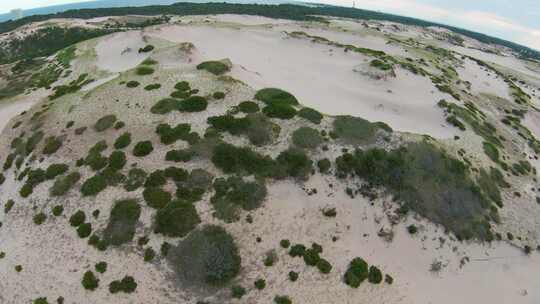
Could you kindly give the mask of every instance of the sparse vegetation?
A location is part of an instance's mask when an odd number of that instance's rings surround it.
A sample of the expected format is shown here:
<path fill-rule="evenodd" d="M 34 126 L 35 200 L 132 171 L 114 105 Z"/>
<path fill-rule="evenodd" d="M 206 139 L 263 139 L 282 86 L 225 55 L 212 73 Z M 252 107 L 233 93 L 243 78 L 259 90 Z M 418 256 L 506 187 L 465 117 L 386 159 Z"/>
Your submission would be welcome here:
<path fill-rule="evenodd" d="M 129 276 L 125 276 L 122 280 L 118 280 L 112 281 L 109 285 L 109 291 L 114 294 L 119 292 L 130 293 L 134 292 L 136 289 L 138 284 L 135 281 L 133 277 Z"/>
<path fill-rule="evenodd" d="M 392 132 L 392 129 L 383 123 L 372 123 L 361 118 L 349 116 L 337 116 L 333 123 L 334 129 L 333 131 L 337 137 L 343 140 L 347 143 L 357 145 L 371 143 L 376 137 L 377 131 L 382 129 L 387 132 Z"/>
<path fill-rule="evenodd" d="M 229 66 L 224 63 L 220 61 L 205 61 L 196 66 L 198 70 L 204 70 L 218 76 L 224 74 L 230 70 Z"/>
<path fill-rule="evenodd" d="M 318 147 L 323 141 L 322 137 L 317 130 L 309 127 L 301 127 L 294 131 L 292 135 L 292 141 L 297 147 L 309 149 L 314 149 Z"/>
<path fill-rule="evenodd" d="M 81 177 L 80 173 L 75 171 L 68 174 L 64 176 L 61 176 L 57 177 L 53 185 L 50 189 L 50 195 L 53 196 L 62 196 L 66 194 L 80 179 Z"/>
<path fill-rule="evenodd" d="M 108 224 L 103 233 L 103 237 L 107 244 L 117 246 L 129 242 L 133 239 L 135 232 L 135 225 L 137 224 L 141 211 L 139 204 L 134 199 L 126 199 L 124 200 L 116 201 L 111 211 Z"/>
<path fill-rule="evenodd" d="M 211 202 L 214 207 L 214 211 L 213 215 L 227 222 L 233 222 L 240 219 L 239 210 L 242 209 L 248 211 L 258 208 L 261 204 L 265 197 L 267 192 L 265 185 L 262 181 L 248 182 L 239 177 L 231 177 L 227 178 L 217 178 L 214 183 L 215 195 L 211 198 Z"/>
<path fill-rule="evenodd" d="M 110 115 L 106 115 L 97 120 L 95 124 L 94 125 L 94 130 L 97 132 L 102 132 L 112 127 L 117 120 L 117 116 L 111 114 Z"/>
<path fill-rule="evenodd" d="M 153 74 L 154 73 L 154 69 L 146 65 L 142 65 L 138 67 L 137 67 L 135 71 L 136 74 L 141 76 Z"/>

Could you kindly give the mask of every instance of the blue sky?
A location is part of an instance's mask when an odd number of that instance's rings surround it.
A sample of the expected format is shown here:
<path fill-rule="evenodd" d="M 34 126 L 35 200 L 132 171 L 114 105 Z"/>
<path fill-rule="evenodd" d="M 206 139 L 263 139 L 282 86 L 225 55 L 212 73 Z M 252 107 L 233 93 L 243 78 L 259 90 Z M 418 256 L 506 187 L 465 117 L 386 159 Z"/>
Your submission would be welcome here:
<path fill-rule="evenodd" d="M 356 7 L 421 18 L 477 31 L 526 45 L 540 50 L 540 0 L 443 0 L 355 0 Z M 0 13 L 4 13 L 14 8 L 21 8 L 26 9 L 49 5 L 82 2 L 81 0 L 0 0 Z M 352 6 L 353 0 L 311 0 L 308 2 L 317 2 L 347 6 Z"/>

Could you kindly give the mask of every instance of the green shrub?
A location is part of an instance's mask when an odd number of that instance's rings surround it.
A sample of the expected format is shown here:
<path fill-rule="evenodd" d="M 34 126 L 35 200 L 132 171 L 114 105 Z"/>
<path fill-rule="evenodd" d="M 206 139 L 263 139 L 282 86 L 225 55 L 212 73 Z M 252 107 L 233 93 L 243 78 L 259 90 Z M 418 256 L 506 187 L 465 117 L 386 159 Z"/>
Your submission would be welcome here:
<path fill-rule="evenodd" d="M 68 170 L 68 166 L 64 164 L 52 164 L 46 169 L 45 173 L 46 179 L 53 179 L 57 176 L 63 174 Z"/>
<path fill-rule="evenodd" d="M 383 71 L 388 71 L 393 69 L 393 65 L 382 60 L 376 59 L 375 59 L 370 62 L 370 66 L 373 67 L 377 68 Z"/>
<path fill-rule="evenodd" d="M 72 172 L 64 176 L 57 177 L 53 185 L 50 189 L 49 191 L 51 196 L 61 196 L 65 194 L 80 180 L 81 176 L 79 172 Z"/>
<path fill-rule="evenodd" d="M 167 257 L 182 284 L 194 286 L 198 286 L 206 284 L 217 286 L 223 285 L 231 280 L 239 273 L 241 264 L 241 258 L 233 238 L 223 228 L 216 226 L 208 225 L 191 233 L 175 247 L 170 249 Z"/>
<path fill-rule="evenodd" d="M 182 112 L 198 112 L 206 110 L 208 104 L 207 100 L 203 97 L 199 96 L 191 96 L 187 98 L 180 101 L 179 105 L 178 110 Z"/>
<path fill-rule="evenodd" d="M 101 273 L 105 273 L 107 270 L 107 263 L 103 261 L 102 261 L 95 264 L 95 268 L 96 272 Z"/>
<path fill-rule="evenodd" d="M 177 200 L 171 202 L 164 207 L 158 210 L 155 219 L 155 233 L 160 233 L 172 237 L 183 237 L 191 231 L 200 223 L 200 219 L 194 205 L 185 201 Z"/>
<path fill-rule="evenodd" d="M 312 169 L 312 161 L 308 157 L 304 151 L 298 149 L 290 148 L 280 153 L 276 159 L 278 165 L 282 167 L 288 176 L 293 177 L 297 179 L 303 180 L 307 179 Z"/>
<path fill-rule="evenodd" d="M 107 244 L 117 246 L 131 241 L 135 233 L 135 227 L 138 221 L 141 211 L 139 204 L 134 199 L 126 199 L 124 200 L 116 201 L 111 211 L 108 224 L 103 233 L 103 237 Z"/>
<path fill-rule="evenodd" d="M 110 293 L 116 293 L 120 292 L 131 293 L 135 291 L 137 287 L 137 284 L 132 276 L 125 276 L 122 280 L 118 280 L 112 281 L 109 285 L 109 289 Z"/>
<path fill-rule="evenodd" d="M 131 143 L 131 133 L 127 132 L 125 132 L 117 138 L 114 144 L 115 149 L 122 149 L 130 145 Z"/>
<path fill-rule="evenodd" d="M 293 282 L 297 281 L 298 277 L 299 277 L 298 273 L 294 271 L 290 271 L 288 274 L 289 280 Z"/>
<path fill-rule="evenodd" d="M 119 170 L 123 168 L 125 166 L 126 162 L 126 157 L 124 152 L 120 151 L 113 151 L 109 157 L 109 168 L 110 168 L 114 170 Z"/>
<path fill-rule="evenodd" d="M 141 84 L 137 81 L 131 80 L 133 81 L 129 81 L 126 83 L 126 87 L 131 88 L 135 88 L 139 86 Z"/>
<path fill-rule="evenodd" d="M 232 298 L 240 299 L 241 298 L 246 294 L 246 289 L 243 287 L 239 285 L 233 285 L 231 288 L 231 294 Z"/>
<path fill-rule="evenodd" d="M 146 45 L 145 47 L 141 48 L 139 48 L 138 52 L 140 53 L 144 53 L 151 52 L 154 48 L 154 46 L 152 45 Z"/>
<path fill-rule="evenodd" d="M 150 112 L 154 114 L 165 114 L 170 112 L 174 110 L 178 110 L 180 107 L 180 101 L 177 100 L 172 98 L 166 98 L 158 101 L 155 105 L 151 107 Z"/>
<path fill-rule="evenodd" d="M 418 230 L 418 229 L 414 224 L 410 224 L 412 225 L 407 226 L 407 230 L 409 234 L 416 234 Z"/>
<path fill-rule="evenodd" d="M 329 159 L 325 158 L 323 159 L 322 159 L 317 162 L 317 166 L 318 166 L 320 172 L 324 174 L 329 172 L 327 171 L 329 171 L 331 167 L 331 163 Z"/>
<path fill-rule="evenodd" d="M 165 177 L 171 179 L 175 182 L 180 182 L 187 181 L 189 176 L 189 173 L 185 170 L 181 168 L 177 168 L 172 166 L 165 169 L 164 172 Z"/>
<path fill-rule="evenodd" d="M 39 225 L 40 225 L 45 222 L 46 218 L 46 215 L 42 212 L 39 213 L 33 216 L 33 220 L 34 224 Z"/>
<path fill-rule="evenodd" d="M 289 248 L 290 244 L 290 241 L 287 239 L 283 239 L 280 241 L 280 245 L 281 247 L 286 249 Z"/>
<path fill-rule="evenodd" d="M 381 271 L 375 266 L 370 266 L 369 271 L 368 277 L 368 281 L 373 284 L 378 284 L 382 282 L 383 277 Z"/>
<path fill-rule="evenodd" d="M 255 288 L 258 288 L 256 289 L 261 290 L 265 288 L 266 286 L 266 281 L 263 279 L 257 279 L 254 283 Z"/>
<path fill-rule="evenodd" d="M 301 148 L 314 149 L 318 147 L 323 141 L 322 137 L 317 130 L 309 127 L 301 127 L 294 131 L 292 135 L 292 140 L 295 145 Z"/>
<path fill-rule="evenodd" d="M 154 250 L 150 247 L 148 247 L 144 252 L 144 260 L 145 262 L 149 262 L 153 260 L 154 259 L 156 254 Z"/>
<path fill-rule="evenodd" d="M 0 185 L 2 185 L 5 181 L 6 180 L 4 175 L 0 173 Z"/>
<path fill-rule="evenodd" d="M 183 99 L 187 98 L 191 96 L 191 91 L 175 91 L 170 94 L 170 97 L 178 99 Z"/>
<path fill-rule="evenodd" d="M 368 278 L 368 264 L 361 258 L 357 257 L 350 262 L 349 267 L 345 274 L 344 279 L 346 284 L 356 289 L 362 282 Z"/>
<path fill-rule="evenodd" d="M 82 285 L 85 289 L 93 291 L 94 290 L 98 287 L 99 281 L 99 279 L 97 279 L 92 271 L 86 271 L 83 276 L 82 283 L 81 281 Z"/>
<path fill-rule="evenodd" d="M 150 84 L 144 87 L 144 90 L 149 91 L 155 90 L 161 88 L 161 84 L 157 83 L 153 84 Z"/>
<path fill-rule="evenodd" d="M 316 266 L 319 270 L 322 273 L 326 274 L 330 273 L 332 269 L 332 265 L 326 260 L 322 258 L 317 262 Z"/>
<path fill-rule="evenodd" d="M 247 182 L 239 177 L 230 177 L 226 179 L 218 178 L 214 183 L 215 194 L 210 200 L 215 210 L 213 215 L 229 223 L 239 220 L 239 208 L 247 211 L 257 209 L 261 204 L 266 196 L 267 192 L 264 182 L 259 181 L 251 182 Z"/>
<path fill-rule="evenodd" d="M 166 145 L 171 144 L 179 140 L 188 140 L 191 129 L 191 125 L 186 123 L 180 123 L 173 128 L 168 124 L 159 124 L 156 128 L 156 132 L 160 137 L 161 142 Z"/>
<path fill-rule="evenodd" d="M 287 296 L 275 296 L 273 300 L 275 304 L 292 304 L 292 300 Z"/>
<path fill-rule="evenodd" d="M 240 173 L 244 172 L 250 174 L 269 177 L 277 174 L 275 163 L 270 157 L 261 155 L 246 147 L 238 147 L 225 143 L 220 143 L 214 147 L 212 159 L 211 159 L 214 165 L 222 170 L 226 173 Z"/>
<path fill-rule="evenodd" d="M 214 99 L 224 99 L 225 97 L 225 93 L 221 92 L 214 92 L 212 96 L 213 96 Z"/>
<path fill-rule="evenodd" d="M 310 248 L 311 249 L 306 249 L 303 255 L 304 262 L 309 266 L 316 266 L 320 259 L 319 253 L 314 249 Z"/>
<path fill-rule="evenodd" d="M 154 73 L 154 69 L 148 66 L 144 65 L 137 67 L 135 72 L 136 74 L 141 76 L 153 74 Z"/>
<path fill-rule="evenodd" d="M 499 162 L 499 152 L 496 146 L 491 143 L 487 142 L 483 142 L 483 148 L 486 155 L 493 161 L 497 163 Z"/>
<path fill-rule="evenodd" d="M 107 186 L 107 181 L 105 177 L 101 174 L 97 174 L 87 179 L 82 185 L 80 189 L 81 192 L 83 196 L 94 196 L 105 189 Z"/>
<path fill-rule="evenodd" d="M 266 88 L 258 91 L 255 96 L 255 99 L 262 101 L 268 105 L 271 104 L 294 105 L 298 105 L 298 100 L 291 94 L 287 92 L 280 89 L 274 88 Z"/>
<path fill-rule="evenodd" d="M 149 140 L 145 141 L 141 141 L 136 144 L 133 150 L 133 155 L 137 157 L 143 157 L 148 155 L 149 154 L 153 151 L 153 147 L 151 141 L 147 141 Z"/>
<path fill-rule="evenodd" d="M 55 216 L 59 216 L 63 213 L 64 209 L 62 205 L 57 205 L 52 208 L 52 214 Z"/>
<path fill-rule="evenodd" d="M 287 119 L 291 119 L 295 116 L 297 112 L 295 108 L 291 106 L 284 104 L 272 103 L 274 104 L 270 104 L 263 108 L 263 113 L 267 116 L 271 118 Z"/>
<path fill-rule="evenodd" d="M 92 232 L 92 228 L 91 223 L 83 223 L 77 227 L 77 233 L 80 238 L 84 238 L 88 237 L 91 233 Z"/>
<path fill-rule="evenodd" d="M 346 142 L 350 144 L 364 144 L 369 143 L 375 139 L 377 131 L 381 127 L 376 123 L 372 123 L 368 121 L 361 118 L 349 116 L 339 116 L 334 119 L 333 125 L 334 129 L 333 131 L 338 137 L 342 139 Z"/>
<path fill-rule="evenodd" d="M 15 202 L 11 199 L 7 201 L 4 207 L 4 213 L 6 214 L 11 210 L 14 205 Z"/>
<path fill-rule="evenodd" d="M 43 152 L 43 154 L 49 155 L 54 153 L 62 146 L 62 142 L 59 138 L 52 136 L 51 136 L 45 139 L 45 145 L 42 152 Z"/>
<path fill-rule="evenodd" d="M 165 257 L 167 256 L 170 248 L 171 248 L 171 244 L 167 242 L 163 242 L 161 246 L 160 251 L 161 255 Z"/>
<path fill-rule="evenodd" d="M 147 187 L 143 192 L 143 197 L 147 204 L 149 206 L 156 209 L 160 209 L 164 207 L 170 202 L 172 198 L 171 194 L 158 187 Z"/>
<path fill-rule="evenodd" d="M 300 109 L 297 114 L 298 116 L 307 120 L 315 124 L 320 124 L 323 118 L 323 116 L 321 113 L 314 109 L 306 107 Z"/>
<path fill-rule="evenodd" d="M 205 70 L 215 75 L 221 75 L 229 71 L 231 71 L 230 70 L 229 66 L 222 62 L 218 61 L 205 61 L 196 66 L 198 70 Z"/>
<path fill-rule="evenodd" d="M 186 81 L 181 81 L 177 83 L 176 83 L 174 87 L 176 90 L 183 91 L 190 91 L 191 89 L 190 84 Z"/>
<path fill-rule="evenodd" d="M 98 119 L 94 125 L 94 130 L 97 132 L 102 132 L 112 127 L 117 120 L 116 116 L 112 114 L 102 116 L 99 120 Z"/>
<path fill-rule="evenodd" d="M 207 119 L 208 124 L 218 131 L 224 131 L 228 132 L 233 135 L 238 135 L 243 133 L 250 125 L 250 121 L 246 118 L 236 118 L 231 115 L 224 115 L 222 116 L 214 116 Z"/>
<path fill-rule="evenodd" d="M 387 274 L 385 275 L 385 279 L 384 279 L 386 283 L 390 285 L 393 284 L 394 278 Z"/>
<path fill-rule="evenodd" d="M 301 257 L 305 254 L 306 248 L 304 245 L 300 244 L 296 244 L 292 246 L 289 251 L 289 255 L 292 257 Z"/>
<path fill-rule="evenodd" d="M 191 160 L 195 153 L 190 149 L 183 149 L 181 150 L 172 150 L 167 152 L 166 155 L 165 160 L 167 161 L 182 162 L 187 162 Z"/>
<path fill-rule="evenodd" d="M 159 187 L 165 185 L 167 180 L 165 174 L 164 170 L 156 170 L 150 174 L 147 178 L 144 185 L 146 187 Z"/>
<path fill-rule="evenodd" d="M 85 213 L 83 211 L 79 210 L 78 210 L 70 217 L 69 221 L 71 226 L 76 227 L 77 227 L 84 223 L 86 219 Z"/>
<path fill-rule="evenodd" d="M 258 104 L 252 101 L 242 101 L 238 106 L 238 108 L 241 112 L 246 113 L 255 113 L 261 110 L 258 105 Z"/>
<path fill-rule="evenodd" d="M 42 297 L 35 299 L 33 302 L 33 304 L 49 304 L 46 297 Z"/>
<path fill-rule="evenodd" d="M 124 185 L 125 190 L 131 192 L 129 191 L 133 191 L 137 189 L 143 185 L 146 179 L 147 174 L 144 170 L 136 168 L 132 168 L 128 173 L 128 176 L 126 181 Z"/>

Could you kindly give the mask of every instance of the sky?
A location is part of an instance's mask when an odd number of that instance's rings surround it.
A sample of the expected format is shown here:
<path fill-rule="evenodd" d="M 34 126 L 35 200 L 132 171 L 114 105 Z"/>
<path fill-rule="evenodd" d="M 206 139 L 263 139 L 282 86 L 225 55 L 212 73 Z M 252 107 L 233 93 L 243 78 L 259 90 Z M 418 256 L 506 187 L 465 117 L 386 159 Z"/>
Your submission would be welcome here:
<path fill-rule="evenodd" d="M 401 15 L 414 17 L 460 27 L 480 32 L 512 41 L 540 50 L 540 0 L 354 0 L 356 7 Z M 0 13 L 5 13 L 15 8 L 29 9 L 30 8 L 86 1 L 89 0 L 0 0 Z M 353 0 L 309 0 L 309 2 L 315 2 L 346 6 L 352 6 Z"/>

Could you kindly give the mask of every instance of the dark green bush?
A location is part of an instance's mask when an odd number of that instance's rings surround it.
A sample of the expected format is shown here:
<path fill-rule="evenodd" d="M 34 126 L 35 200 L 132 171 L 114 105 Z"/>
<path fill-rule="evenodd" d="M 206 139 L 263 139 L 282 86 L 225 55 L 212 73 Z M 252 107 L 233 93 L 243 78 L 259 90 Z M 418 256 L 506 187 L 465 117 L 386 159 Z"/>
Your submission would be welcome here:
<path fill-rule="evenodd" d="M 110 293 L 116 293 L 120 292 L 131 293 L 135 291 L 137 287 L 137 284 L 132 276 L 125 276 L 122 280 L 118 280 L 112 281 L 109 285 L 109 289 Z"/>
<path fill-rule="evenodd" d="M 214 99 L 224 99 L 225 97 L 225 93 L 221 92 L 214 92 L 212 96 L 213 96 Z"/>
<path fill-rule="evenodd" d="M 33 304 L 49 304 L 49 302 L 48 302 L 46 297 L 42 297 L 35 299 L 33 302 Z"/>
<path fill-rule="evenodd" d="M 105 273 L 107 269 L 107 263 L 103 261 L 96 263 L 95 266 L 95 270 L 99 273 Z"/>
<path fill-rule="evenodd" d="M 117 246 L 129 242 L 133 239 L 135 232 L 135 227 L 138 221 L 141 211 L 139 204 L 134 199 L 126 199 L 124 200 L 116 201 L 111 211 L 108 224 L 103 233 L 103 237 L 107 244 Z"/>
<path fill-rule="evenodd" d="M 150 84 L 144 87 L 144 90 L 148 91 L 155 90 L 161 88 L 161 84 L 157 83 L 153 84 Z"/>
<path fill-rule="evenodd" d="M 92 228 L 91 223 L 83 223 L 77 227 L 77 233 L 80 238 L 84 238 L 88 237 L 91 233 L 92 232 Z"/>
<path fill-rule="evenodd" d="M 46 169 L 45 173 L 46 179 L 54 179 L 55 177 L 64 173 L 68 170 L 68 166 L 64 164 L 52 164 Z"/>
<path fill-rule="evenodd" d="M 180 182 L 187 181 L 189 176 L 189 173 L 185 170 L 181 168 L 173 167 L 172 166 L 165 169 L 164 172 L 165 177 L 171 179 L 175 182 Z"/>
<path fill-rule="evenodd" d="M 59 216 L 63 213 L 64 209 L 62 205 L 57 205 L 52 208 L 52 212 L 54 216 Z"/>
<path fill-rule="evenodd" d="M 266 286 L 266 281 L 263 279 L 257 279 L 254 283 L 255 288 L 258 288 L 256 289 L 261 290 L 265 288 Z"/>
<path fill-rule="evenodd" d="M 45 139 L 45 145 L 42 152 L 43 152 L 43 154 L 49 155 L 55 153 L 62 145 L 62 141 L 58 138 L 54 136 L 51 136 Z"/>
<path fill-rule="evenodd" d="M 61 196 L 65 194 L 80 180 L 81 176 L 79 172 L 72 172 L 64 176 L 57 177 L 53 185 L 50 189 L 49 191 L 51 196 Z"/>
<path fill-rule="evenodd" d="M 373 284 L 378 284 L 382 282 L 383 278 L 381 271 L 375 266 L 370 266 L 369 268 L 368 281 Z"/>
<path fill-rule="evenodd" d="M 132 168 L 128 173 L 128 176 L 126 181 L 124 185 L 125 190 L 128 191 L 133 191 L 137 189 L 143 185 L 146 179 L 147 174 L 144 170 L 136 168 Z"/>
<path fill-rule="evenodd" d="M 292 300 L 287 296 L 275 296 L 273 301 L 274 301 L 275 304 L 292 304 Z"/>
<path fill-rule="evenodd" d="M 318 147 L 323 141 L 322 137 L 317 130 L 309 127 L 301 127 L 294 131 L 292 135 L 292 140 L 295 145 L 301 148 L 314 149 Z"/>
<path fill-rule="evenodd" d="M 85 289 L 93 291 L 94 290 L 98 287 L 99 281 L 96 277 L 92 271 L 86 271 L 83 276 L 82 282 L 82 285 Z"/>
<path fill-rule="evenodd" d="M 314 249 L 312 248 L 308 249 L 306 249 L 303 255 L 304 262 L 309 266 L 316 266 L 320 259 L 319 253 Z"/>
<path fill-rule="evenodd" d="M 330 273 L 332 269 L 332 265 L 326 260 L 322 258 L 317 262 L 316 266 L 319 270 L 320 272 L 325 274 Z"/>
<path fill-rule="evenodd" d="M 262 101 L 267 104 L 272 104 L 293 105 L 298 105 L 298 100 L 291 94 L 287 92 L 280 89 L 274 88 L 266 88 L 258 91 L 255 96 L 255 99 Z"/>
<path fill-rule="evenodd" d="M 270 104 L 263 108 L 262 112 L 267 116 L 271 118 L 287 119 L 291 119 L 295 116 L 297 112 L 295 108 L 291 106 L 284 104 L 272 103 L 274 104 Z"/>
<path fill-rule="evenodd" d="M 154 114 L 165 114 L 170 112 L 174 110 L 178 110 L 180 106 L 180 101 L 172 98 L 166 98 L 158 101 L 155 105 L 151 107 L 150 111 Z"/>
<path fill-rule="evenodd" d="M 124 152 L 120 151 L 113 151 L 109 157 L 109 167 L 114 170 L 119 170 L 123 168 L 125 166 L 126 162 L 126 157 Z"/>
<path fill-rule="evenodd" d="M 246 289 L 243 287 L 239 285 L 233 285 L 231 288 L 231 294 L 232 298 L 240 299 L 241 298 L 246 294 Z"/>
<path fill-rule="evenodd" d="M 162 186 L 166 184 L 166 178 L 164 170 L 156 170 L 150 174 L 147 178 L 144 185 L 146 187 L 158 187 Z"/>
<path fill-rule="evenodd" d="M 167 161 L 182 162 L 187 162 L 191 160 L 195 154 L 191 149 L 183 149 L 181 150 L 172 150 L 167 152 L 166 155 L 165 160 Z"/>
<path fill-rule="evenodd" d="M 135 88 L 139 86 L 141 84 L 137 81 L 131 80 L 133 81 L 129 81 L 126 83 L 126 87 L 131 88 Z"/>
<path fill-rule="evenodd" d="M 290 244 L 290 241 L 287 239 L 283 239 L 280 241 L 280 245 L 281 247 L 287 249 L 285 248 L 289 248 Z"/>
<path fill-rule="evenodd" d="M 114 144 L 115 149 L 122 149 L 130 145 L 131 143 L 131 133 L 127 132 L 125 132 L 117 138 Z"/>
<path fill-rule="evenodd" d="M 40 225 L 45 222 L 46 218 L 46 214 L 45 214 L 42 212 L 39 213 L 33 216 L 33 220 L 34 224 L 39 225 Z"/>
<path fill-rule="evenodd" d="M 189 91 L 175 91 L 170 94 L 170 97 L 178 99 L 183 99 L 187 98 L 191 96 L 191 92 Z"/>
<path fill-rule="evenodd" d="M 392 132 L 389 127 L 380 127 L 383 125 L 376 123 L 372 123 L 368 121 L 361 118 L 349 116 L 339 116 L 334 119 L 333 125 L 334 129 L 333 131 L 338 137 L 342 139 L 346 142 L 350 144 L 364 144 L 372 142 L 375 138 L 377 133 L 377 130 L 382 129 L 388 132 Z"/>
<path fill-rule="evenodd" d="M 323 116 L 321 113 L 314 109 L 306 107 L 304 107 L 298 111 L 297 115 L 315 124 L 320 124 L 323 118 Z"/>
<path fill-rule="evenodd" d="M 181 82 L 176 83 L 174 87 L 176 90 L 183 91 L 187 91 L 191 90 L 190 84 L 186 81 L 179 81 Z"/>
<path fill-rule="evenodd" d="M 276 159 L 277 164 L 283 168 L 287 175 L 293 177 L 297 179 L 303 180 L 307 179 L 312 169 L 312 161 L 308 157 L 304 151 L 298 149 L 290 148 L 280 153 Z"/>
<path fill-rule="evenodd" d="M 137 75 L 141 75 L 141 76 L 145 75 L 149 75 L 154 73 L 154 69 L 148 66 L 142 65 L 144 66 L 141 66 L 137 67 L 135 72 Z"/>
<path fill-rule="evenodd" d="M 483 142 L 483 148 L 486 155 L 493 161 L 497 163 L 499 162 L 499 152 L 496 146 L 491 143 L 487 142 Z"/>
<path fill-rule="evenodd" d="M 368 278 L 368 264 L 361 258 L 357 257 L 350 262 L 349 267 L 344 276 L 345 283 L 353 288 L 357 288 L 362 282 Z"/>
<path fill-rule="evenodd" d="M 152 152 L 153 151 L 153 147 L 151 141 L 139 141 L 135 146 L 133 150 L 133 155 L 137 157 L 142 157 L 146 156 Z"/>
<path fill-rule="evenodd" d="M 167 124 L 159 124 L 156 128 L 156 132 L 160 137 L 161 142 L 166 145 L 171 144 L 179 140 L 188 140 L 190 135 L 191 125 L 185 123 L 181 123 L 172 128 Z"/>
<path fill-rule="evenodd" d="M 112 127 L 117 120 L 117 118 L 114 114 L 110 114 L 102 117 L 98 120 L 97 121 L 94 126 L 94 130 L 97 132 L 102 132 Z"/>
<path fill-rule="evenodd" d="M 276 164 L 270 157 L 261 155 L 246 147 L 238 147 L 225 143 L 220 143 L 214 147 L 212 159 L 213 164 L 215 165 L 226 173 L 246 173 L 269 177 L 278 175 Z"/>
<path fill-rule="evenodd" d="M 393 278 L 393 277 L 387 274 L 385 274 L 385 278 L 384 281 L 388 284 L 390 285 L 393 284 L 394 279 Z"/>
<path fill-rule="evenodd" d="M 198 286 L 206 284 L 213 285 L 222 285 L 228 282 L 236 276 L 240 272 L 241 260 L 236 245 L 232 237 L 222 227 L 208 225 L 191 233 L 175 247 L 170 249 L 167 257 L 172 266 L 175 270 L 180 281 L 185 285 Z"/>
<path fill-rule="evenodd" d="M 255 113 L 261 110 L 258 105 L 258 104 L 252 101 L 242 101 L 238 106 L 238 108 L 241 112 L 246 113 Z"/>
<path fill-rule="evenodd" d="M 200 223 L 200 219 L 194 205 L 185 201 L 177 200 L 171 202 L 164 207 L 158 210 L 155 219 L 155 232 L 163 234 L 172 237 L 183 237 L 191 231 Z"/>
<path fill-rule="evenodd" d="M 289 255 L 292 257 L 301 257 L 305 254 L 306 250 L 306 248 L 304 245 L 300 244 L 296 244 L 292 246 L 289 251 Z"/>
<path fill-rule="evenodd" d="M 196 66 L 198 70 L 205 70 L 215 75 L 221 75 L 229 71 L 231 71 L 230 70 L 229 66 L 222 62 L 218 61 L 205 61 Z"/>
<path fill-rule="evenodd" d="M 236 118 L 231 115 L 224 115 L 222 116 L 214 116 L 207 119 L 208 124 L 218 131 L 224 131 L 228 132 L 233 135 L 238 135 L 244 133 L 249 126 L 251 122 L 246 118 Z"/>
<path fill-rule="evenodd" d="M 407 230 L 409 234 L 416 234 L 418 230 L 418 229 L 414 224 L 410 224 L 412 225 L 407 226 Z"/>
<path fill-rule="evenodd" d="M 84 223 L 86 219 L 85 213 L 83 211 L 79 210 L 78 210 L 70 217 L 69 221 L 71 226 L 76 227 L 77 227 Z"/>
<path fill-rule="evenodd" d="M 145 262 L 149 262 L 153 260 L 154 259 L 156 254 L 154 250 L 150 247 L 149 247 L 145 249 L 144 254 L 144 260 Z"/>
<path fill-rule="evenodd" d="M 107 181 L 105 177 L 101 174 L 97 174 L 87 179 L 82 185 L 80 189 L 82 195 L 85 196 L 94 196 L 105 189 L 107 186 Z"/>
<path fill-rule="evenodd" d="M 144 53 L 151 52 L 154 48 L 154 46 L 152 45 L 147 45 L 141 48 L 139 48 L 138 52 L 140 53 Z"/>
<path fill-rule="evenodd" d="M 325 158 L 323 159 L 322 159 L 317 162 L 317 166 L 318 166 L 320 172 L 324 174 L 329 172 L 327 171 L 329 171 L 331 167 L 331 163 L 329 159 Z"/>
<path fill-rule="evenodd" d="M 206 110 L 208 104 L 207 100 L 203 97 L 199 96 L 191 96 L 187 98 L 180 101 L 179 105 L 178 110 L 182 112 L 198 112 Z"/>
<path fill-rule="evenodd" d="M 288 274 L 289 280 L 293 282 L 297 281 L 298 277 L 299 277 L 298 273 L 294 271 L 290 271 Z"/>
<path fill-rule="evenodd" d="M 4 207 L 4 213 L 6 214 L 11 210 L 14 205 L 15 202 L 11 199 L 7 201 Z"/>
<path fill-rule="evenodd" d="M 266 188 L 263 181 L 247 182 L 239 177 L 231 177 L 227 178 L 217 178 L 214 183 L 215 195 L 211 198 L 211 202 L 215 210 L 213 215 L 227 222 L 233 222 L 239 220 L 239 208 L 248 211 L 258 208 L 262 203 L 267 193 Z"/>
<path fill-rule="evenodd" d="M 147 204 L 149 206 L 156 209 L 160 209 L 164 207 L 170 202 L 172 198 L 171 194 L 158 187 L 147 187 L 143 192 L 143 197 Z"/>

